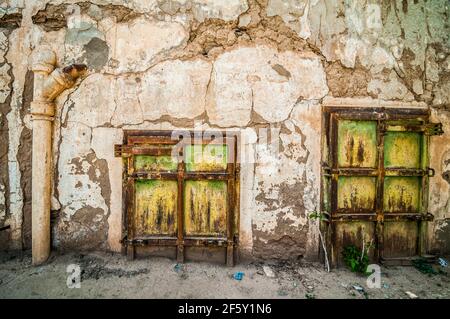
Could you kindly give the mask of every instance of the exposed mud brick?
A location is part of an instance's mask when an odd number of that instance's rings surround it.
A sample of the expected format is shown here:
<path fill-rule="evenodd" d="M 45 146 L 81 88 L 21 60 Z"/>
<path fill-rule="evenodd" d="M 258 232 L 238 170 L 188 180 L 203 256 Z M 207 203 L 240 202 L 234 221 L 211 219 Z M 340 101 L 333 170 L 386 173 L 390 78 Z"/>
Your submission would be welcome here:
<path fill-rule="evenodd" d="M 47 4 L 43 10 L 39 10 L 32 18 L 33 23 L 42 26 L 45 31 L 56 31 L 61 29 L 67 27 L 67 16 L 73 14 L 75 10 L 79 10 L 79 13 L 85 13 L 92 16 L 95 20 L 105 17 L 114 17 L 117 22 L 124 22 L 134 18 L 138 15 L 131 9 L 121 5 L 95 5 L 88 2 L 79 2 L 72 4 L 58 4 L 60 5 Z"/>
<path fill-rule="evenodd" d="M 368 95 L 367 91 L 367 87 L 370 77 L 370 73 L 362 67 L 351 68 L 347 68 L 343 66 L 338 62 L 334 62 L 327 65 L 326 68 L 327 83 L 331 93 L 335 97 L 343 97 L 364 96 Z"/>
<path fill-rule="evenodd" d="M 21 174 L 21 178 L 20 182 L 23 193 L 23 213 L 22 236 L 23 245 L 25 249 L 31 248 L 31 214 L 32 190 L 31 186 L 32 178 L 32 132 L 29 128 L 24 127 L 21 134 L 19 147 L 17 155 Z M 30 104 L 33 98 L 33 85 L 34 77 L 32 71 L 27 71 L 25 79 L 25 84 L 22 97 L 22 102 L 21 117 L 23 118 L 30 112 Z"/>
<path fill-rule="evenodd" d="M 20 27 L 22 18 L 22 14 L 20 13 L 14 13 L 8 14 L 8 13 L 1 16 L 0 17 L 0 28 L 13 29 Z"/>

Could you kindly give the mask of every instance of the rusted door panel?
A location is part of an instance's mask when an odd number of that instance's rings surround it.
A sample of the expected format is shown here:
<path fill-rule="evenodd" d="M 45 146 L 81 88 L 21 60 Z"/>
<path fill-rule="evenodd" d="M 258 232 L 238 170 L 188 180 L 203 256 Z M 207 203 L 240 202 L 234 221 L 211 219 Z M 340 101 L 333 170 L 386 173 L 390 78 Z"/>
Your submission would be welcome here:
<path fill-rule="evenodd" d="M 366 177 L 340 176 L 338 179 L 338 207 L 338 211 L 346 213 L 354 213 L 372 211 L 375 209 L 376 188 L 376 178 L 372 177 Z"/>
<path fill-rule="evenodd" d="M 216 180 L 203 181 L 195 180 L 187 180 L 185 183 L 184 200 L 184 214 L 185 236 L 225 237 L 227 233 L 227 217 L 228 203 L 227 185 L 226 181 Z M 201 172 L 221 172 L 225 174 L 228 166 L 228 146 L 225 144 L 196 144 L 185 146 L 185 152 L 186 172 L 190 173 Z"/>
<path fill-rule="evenodd" d="M 185 148 L 185 152 L 186 172 L 197 172 L 201 171 L 208 172 L 221 171 L 225 171 L 227 167 L 227 162 L 228 146 L 223 144 L 210 144 L 206 145 L 198 144 L 193 145 L 187 145 Z"/>
<path fill-rule="evenodd" d="M 134 160 L 135 170 L 139 172 L 140 171 L 168 171 L 175 172 L 177 169 L 177 165 L 178 165 L 177 161 L 172 158 L 172 156 L 163 156 L 141 155 L 136 155 Z"/>
<path fill-rule="evenodd" d="M 227 183 L 224 181 L 186 181 L 184 195 L 184 214 L 185 236 L 226 236 L 227 225 L 226 224 L 227 200 Z"/>
<path fill-rule="evenodd" d="M 331 180 L 330 176 L 325 176 L 327 175 L 323 174 L 322 179 L 322 189 L 324 190 L 321 195 L 322 197 L 322 206 L 324 211 L 329 212 L 331 211 Z"/>
<path fill-rule="evenodd" d="M 375 167 L 377 159 L 377 123 L 374 121 L 339 120 L 338 127 L 338 143 L 337 147 L 338 165 L 340 167 Z"/>
<path fill-rule="evenodd" d="M 175 236 L 177 229 L 177 181 L 149 180 L 137 180 L 135 183 L 135 209 L 133 217 L 135 236 L 145 237 L 155 235 Z"/>
<path fill-rule="evenodd" d="M 443 130 L 434 129 L 436 125 L 428 124 L 428 114 L 426 110 L 408 109 L 369 109 L 332 107 L 326 108 L 324 122 L 326 133 L 322 148 L 326 153 L 322 160 L 322 209 L 330 214 L 331 234 L 326 234 L 331 246 L 334 265 L 342 265 L 341 254 L 344 247 L 351 244 L 359 247 L 371 237 L 374 243 L 373 254 L 378 258 L 410 257 L 424 252 L 424 230 L 430 215 L 427 211 L 428 178 L 431 171 L 428 167 L 428 144 L 430 135 L 437 134 Z"/>
<path fill-rule="evenodd" d="M 408 257 L 416 255 L 418 253 L 417 249 L 418 225 L 417 221 L 394 221 L 390 222 L 386 221 L 384 224 L 384 235 L 383 258 L 389 258 Z"/>
<path fill-rule="evenodd" d="M 366 249 L 370 245 L 372 245 L 368 252 L 369 258 L 373 260 L 374 254 L 375 232 L 374 222 L 352 221 L 348 222 L 336 222 L 334 226 L 334 234 L 335 234 L 333 246 L 336 250 L 333 255 L 335 259 L 335 263 L 339 265 L 343 265 L 344 263 L 342 256 L 342 249 L 347 246 L 352 245 L 357 247 L 362 250 L 363 242 Z"/>
<path fill-rule="evenodd" d="M 420 203 L 420 194 L 421 184 L 420 177 L 385 177 L 384 180 L 383 209 L 385 213 L 419 213 Z"/>
<path fill-rule="evenodd" d="M 421 150 L 422 138 L 421 134 L 413 132 L 386 132 L 384 139 L 384 166 L 387 168 L 420 168 L 421 162 Z"/>
<path fill-rule="evenodd" d="M 224 136 L 223 132 L 215 132 L 198 136 L 193 132 L 189 132 L 190 136 L 180 135 L 170 131 L 124 131 L 124 145 L 115 145 L 115 155 L 124 157 L 124 231 L 125 235 L 123 241 L 130 256 L 134 256 L 134 245 L 176 246 L 177 262 L 184 262 L 185 246 L 214 246 L 226 248 L 226 263 L 233 266 L 235 247 L 238 241 L 239 207 L 239 179 L 236 161 L 237 134 L 218 139 L 213 136 Z"/>

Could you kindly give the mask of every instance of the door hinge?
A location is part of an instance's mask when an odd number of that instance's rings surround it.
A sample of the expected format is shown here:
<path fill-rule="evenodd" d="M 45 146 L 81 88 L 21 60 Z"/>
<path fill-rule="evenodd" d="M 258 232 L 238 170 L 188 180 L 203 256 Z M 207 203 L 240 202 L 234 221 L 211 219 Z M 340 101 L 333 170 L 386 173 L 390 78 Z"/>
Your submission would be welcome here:
<path fill-rule="evenodd" d="M 123 145 L 121 144 L 118 144 L 114 145 L 114 156 L 117 157 L 121 157 L 123 153 Z"/>
<path fill-rule="evenodd" d="M 442 123 L 429 123 L 425 124 L 425 134 L 431 136 L 442 135 L 444 132 L 442 127 Z"/>
<path fill-rule="evenodd" d="M 131 152 L 131 147 L 128 145 L 117 144 L 115 145 L 114 146 L 114 156 L 117 157 L 125 157 L 130 156 Z"/>
<path fill-rule="evenodd" d="M 433 221 L 434 219 L 434 215 L 428 212 L 426 213 L 422 216 L 422 220 L 427 221 Z"/>
<path fill-rule="evenodd" d="M 324 176 L 331 176 L 332 172 L 332 171 L 331 167 L 330 167 L 326 165 L 322 164 L 322 171 Z"/>

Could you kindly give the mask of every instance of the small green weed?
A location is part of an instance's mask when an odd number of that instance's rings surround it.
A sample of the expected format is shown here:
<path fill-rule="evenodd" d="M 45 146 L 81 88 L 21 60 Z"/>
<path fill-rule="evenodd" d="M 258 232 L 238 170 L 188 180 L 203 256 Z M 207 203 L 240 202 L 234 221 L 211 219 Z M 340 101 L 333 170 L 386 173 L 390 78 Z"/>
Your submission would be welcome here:
<path fill-rule="evenodd" d="M 434 269 L 430 263 L 429 264 L 425 258 L 419 258 L 412 260 L 412 262 L 413 266 L 422 273 L 430 275 L 435 275 L 439 273 Z"/>
<path fill-rule="evenodd" d="M 367 274 L 367 268 L 369 264 L 369 258 L 367 253 L 370 247 L 370 246 L 363 252 L 353 245 L 345 246 L 342 253 L 344 260 L 345 264 L 349 267 L 352 272 L 356 272 L 364 274 Z"/>

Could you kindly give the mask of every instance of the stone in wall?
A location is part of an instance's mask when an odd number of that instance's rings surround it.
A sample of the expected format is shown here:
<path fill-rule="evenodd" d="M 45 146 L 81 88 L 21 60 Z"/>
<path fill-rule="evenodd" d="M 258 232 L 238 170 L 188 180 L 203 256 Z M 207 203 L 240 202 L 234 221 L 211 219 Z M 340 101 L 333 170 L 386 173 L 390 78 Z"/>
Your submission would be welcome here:
<path fill-rule="evenodd" d="M 214 63 L 211 89 L 209 93 L 209 102 L 207 106 L 207 111 L 210 123 L 220 126 L 245 126 L 250 122 L 252 110 L 269 122 L 280 122 L 287 119 L 293 107 L 298 100 L 307 99 L 319 99 L 325 96 L 328 91 L 324 69 L 319 58 L 313 55 L 303 55 L 289 51 L 279 52 L 273 48 L 264 46 L 238 48 L 224 53 L 218 57 Z"/>
<path fill-rule="evenodd" d="M 133 0 L 127 1 L 113 0 L 70 1 L 58 0 L 47 0 L 27 4 L 27 9 L 31 9 L 32 13 L 31 19 L 33 24 L 41 26 L 45 32 L 57 31 L 66 27 L 70 28 L 75 24 L 79 26 L 81 16 L 88 16 L 93 20 L 99 22 L 105 19 L 109 20 L 110 24 L 124 22 L 130 20 L 143 13 L 149 13 L 157 11 L 157 0 L 151 0 L 147 1 L 139 0 Z"/>
<path fill-rule="evenodd" d="M 237 19 L 239 15 L 247 10 L 248 8 L 247 0 L 192 0 L 192 9 L 194 16 L 198 21 L 202 22 L 206 19 L 211 18 L 218 18 L 227 21 L 233 20 Z"/>
<path fill-rule="evenodd" d="M 83 80 L 77 90 L 73 92 L 62 107 L 62 123 L 66 123 L 69 121 L 81 123 L 89 127 L 94 127 L 110 123 L 116 106 L 114 98 L 115 96 L 115 79 L 111 76 L 103 75 L 98 73 L 94 73 Z"/>
<path fill-rule="evenodd" d="M 211 64 L 201 59 L 190 61 L 184 61 L 178 60 L 163 62 L 141 74 L 131 75 L 123 75 L 115 77 L 109 75 L 93 74 L 87 77 L 65 103 L 62 122 L 69 121 L 79 122 L 91 127 L 106 125 L 121 126 L 125 124 L 138 124 L 144 121 L 152 121 L 157 120 L 164 116 L 169 116 L 175 118 L 194 118 L 204 113 L 205 109 L 205 98 L 211 72 Z"/>
<path fill-rule="evenodd" d="M 5 61 L 5 56 L 8 49 L 8 39 L 5 33 L 7 32 L 0 32 L 0 64 L 4 63 Z"/>
<path fill-rule="evenodd" d="M 185 44 L 188 38 L 188 33 L 180 23 L 174 22 L 168 22 L 152 21 L 145 18 L 140 18 L 124 23 L 119 23 L 106 34 L 106 40 L 112 48 L 111 53 L 111 58 L 108 71 L 115 74 L 130 72 L 141 72 L 147 70 L 156 60 L 158 56 L 164 56 L 170 51 Z M 143 36 L 144 35 L 152 35 L 150 36 Z"/>
<path fill-rule="evenodd" d="M 142 105 L 143 118 L 146 120 L 156 120 L 165 115 L 175 118 L 188 118 L 192 119 L 201 115 L 205 112 L 205 97 L 211 74 L 211 63 L 201 59 L 197 59 L 190 61 L 185 61 L 177 60 L 164 62 L 157 65 L 144 75 L 140 84 L 142 88 L 141 92 L 138 97 Z"/>
<path fill-rule="evenodd" d="M 374 78 L 369 82 L 367 87 L 367 91 L 375 96 L 380 98 L 384 100 L 398 100 L 411 101 L 415 98 L 404 84 L 398 80 L 398 78 L 395 72 L 391 71 L 388 79 L 382 78 Z"/>

